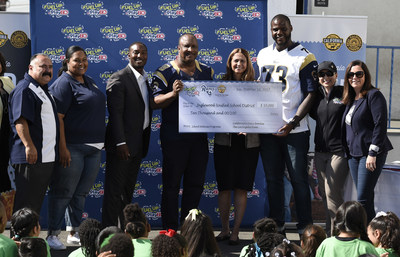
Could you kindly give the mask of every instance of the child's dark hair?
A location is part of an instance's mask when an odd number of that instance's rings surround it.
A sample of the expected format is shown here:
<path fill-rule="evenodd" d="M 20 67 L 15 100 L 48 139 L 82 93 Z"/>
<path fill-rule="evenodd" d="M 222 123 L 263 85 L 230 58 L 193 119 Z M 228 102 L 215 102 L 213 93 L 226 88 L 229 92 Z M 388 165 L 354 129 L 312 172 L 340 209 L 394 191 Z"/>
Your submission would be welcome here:
<path fill-rule="evenodd" d="M 286 239 L 284 239 L 283 242 L 276 247 L 272 250 L 270 256 L 277 257 L 298 257 L 303 256 L 303 253 L 301 248 L 297 245 L 293 243 Z"/>
<path fill-rule="evenodd" d="M 125 228 L 125 232 L 131 234 L 129 235 L 133 238 L 131 239 L 136 239 L 145 236 L 146 232 L 146 227 L 144 223 L 142 222 L 128 222 Z"/>
<path fill-rule="evenodd" d="M 301 237 L 302 245 L 303 250 L 305 257 L 315 257 L 317 249 L 322 242 L 322 241 L 326 239 L 326 234 L 324 230 L 321 226 L 317 225 L 308 225 L 305 229 Z"/>
<path fill-rule="evenodd" d="M 119 257 L 130 257 L 134 256 L 134 247 L 132 241 L 129 237 L 129 236 L 124 233 L 115 233 L 109 238 L 108 243 L 101 247 L 100 252 L 101 254 L 102 252 L 111 251 L 113 255 L 114 254 Z"/>
<path fill-rule="evenodd" d="M 45 240 L 41 238 L 35 237 L 25 237 L 27 238 L 23 238 L 19 241 L 21 241 L 19 248 L 19 256 L 22 257 L 47 257 L 47 246 Z"/>
<path fill-rule="evenodd" d="M 266 233 L 277 233 L 278 229 L 276 222 L 273 219 L 265 217 L 256 221 L 253 226 L 254 236 L 255 241 L 257 242 L 259 237 L 263 234 Z"/>
<path fill-rule="evenodd" d="M 152 257 L 181 257 L 187 247 L 187 242 L 185 238 L 181 235 L 172 230 L 168 230 L 168 235 L 166 234 L 161 234 L 154 238 L 152 242 L 152 246 L 151 248 L 152 253 Z M 174 232 L 169 232 L 172 231 Z"/>
<path fill-rule="evenodd" d="M 204 254 L 214 256 L 221 256 L 220 250 L 216 242 L 212 225 L 211 219 L 206 215 L 197 209 L 192 209 L 189 213 L 184 222 L 181 228 L 181 234 L 185 237 L 188 242 L 188 256 L 194 257 L 198 257 Z"/>
<path fill-rule="evenodd" d="M 83 254 L 87 257 L 96 257 L 96 246 L 95 241 L 101 230 L 101 224 L 98 220 L 89 218 L 85 220 L 84 220 L 79 227 L 79 236 Z"/>
<path fill-rule="evenodd" d="M 112 234 L 121 233 L 123 232 L 119 227 L 113 226 L 109 226 L 111 227 L 107 227 L 102 230 L 101 230 L 96 239 L 95 243 L 96 247 L 96 250 L 99 254 L 101 246 L 101 245 L 105 239 L 111 235 Z"/>
<path fill-rule="evenodd" d="M 126 205 L 123 211 L 125 222 L 125 224 L 128 224 L 130 222 L 141 222 L 146 225 L 148 223 L 147 220 L 147 219 L 144 213 L 140 207 L 138 203 L 132 203 L 127 205 Z"/>
<path fill-rule="evenodd" d="M 26 237 L 30 236 L 31 231 L 37 226 L 39 225 L 39 215 L 33 210 L 29 208 L 25 207 L 17 211 L 12 215 L 11 224 L 11 229 L 13 233 L 16 240 L 19 241 L 20 238 Z"/>
<path fill-rule="evenodd" d="M 388 212 L 386 213 L 378 213 L 377 217 L 376 217 L 370 221 L 369 226 L 374 230 L 381 230 L 381 235 L 379 239 L 382 248 L 392 248 L 398 256 L 400 253 L 400 221 L 396 214 L 392 212 Z"/>
<path fill-rule="evenodd" d="M 261 235 L 256 243 L 250 244 L 247 250 L 246 256 L 250 257 L 263 256 L 269 256 L 265 253 L 270 253 L 275 247 L 282 243 L 284 238 L 285 238 L 282 234 L 276 233 L 270 233 L 266 232 Z"/>
<path fill-rule="evenodd" d="M 337 211 L 334 221 L 334 235 L 339 235 L 340 231 L 354 234 L 359 236 L 363 240 L 369 242 L 366 230 L 367 220 L 367 216 L 364 208 L 359 202 L 353 201 L 347 201 L 340 206 Z"/>

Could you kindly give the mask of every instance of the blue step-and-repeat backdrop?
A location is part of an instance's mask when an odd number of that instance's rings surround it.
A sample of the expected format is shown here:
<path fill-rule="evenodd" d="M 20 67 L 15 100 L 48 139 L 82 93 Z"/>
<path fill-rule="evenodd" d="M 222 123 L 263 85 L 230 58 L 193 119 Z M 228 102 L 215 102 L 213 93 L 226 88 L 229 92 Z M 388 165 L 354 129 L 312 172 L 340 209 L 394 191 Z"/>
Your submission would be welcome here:
<path fill-rule="evenodd" d="M 30 0 L 32 53 L 45 53 L 53 60 L 55 73 L 61 65 L 66 49 L 72 45 L 78 45 L 84 48 L 89 58 L 89 66 L 87 74 L 92 77 L 104 93 L 108 77 L 116 71 L 125 67 L 128 62 L 127 57 L 129 45 L 137 40 L 146 44 L 148 49 L 148 62 L 145 68 L 151 78 L 152 73 L 161 65 L 176 58 L 178 38 L 185 33 L 192 33 L 197 37 L 199 44 L 199 53 L 198 60 L 214 68 L 216 80 L 220 79 L 225 71 L 226 59 L 233 48 L 242 47 L 250 51 L 254 65 L 259 50 L 266 46 L 268 22 L 267 15 L 267 1 L 228 1 L 220 0 L 212 1 L 204 0 L 168 1 L 154 0 L 128 1 L 114 0 L 94 1 L 68 0 L 60 1 Z M 132 202 L 139 202 L 153 227 L 161 227 L 162 157 L 159 136 L 159 131 L 162 120 L 160 112 L 156 111 L 153 115 L 151 125 L 152 131 L 149 154 L 142 162 Z M 209 134 L 209 150 L 210 156 L 202 200 L 199 207 L 212 218 L 214 225 L 220 226 L 217 198 L 218 192 L 213 162 L 213 134 Z M 253 191 L 248 193 L 248 206 L 242 226 L 251 226 L 255 220 L 265 216 L 265 181 L 261 161 L 259 163 Z M 104 193 L 105 153 L 104 153 L 98 176 L 87 199 L 84 218 L 89 217 L 101 219 L 102 198 Z M 45 202 L 42 211 L 42 226 L 47 227 L 47 202 Z M 230 218 L 233 219 L 234 213 L 232 205 Z"/>

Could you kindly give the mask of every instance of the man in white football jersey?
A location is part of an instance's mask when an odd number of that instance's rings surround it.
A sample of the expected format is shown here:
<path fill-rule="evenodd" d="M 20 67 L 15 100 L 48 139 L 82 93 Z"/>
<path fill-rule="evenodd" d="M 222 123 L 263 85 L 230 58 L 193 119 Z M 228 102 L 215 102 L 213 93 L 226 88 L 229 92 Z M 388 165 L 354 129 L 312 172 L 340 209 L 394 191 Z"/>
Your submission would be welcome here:
<path fill-rule="evenodd" d="M 261 155 L 267 182 L 267 187 L 270 211 L 269 216 L 275 220 L 281 232 L 284 233 L 284 186 L 283 179 L 285 167 L 287 167 L 290 176 L 295 198 L 297 218 L 298 222 L 297 226 L 299 234 L 302 234 L 305 227 L 312 223 L 311 210 L 311 199 L 308 181 L 307 164 L 307 155 L 309 147 L 309 135 L 308 120 L 304 118 L 311 107 L 316 87 L 316 82 L 313 75 L 317 67 L 316 57 L 300 44 L 292 41 L 291 37 L 292 27 L 290 20 L 286 15 L 278 14 L 271 21 L 271 32 L 275 43 L 261 50 L 257 58 L 260 74 L 260 81 L 282 82 L 282 119 L 285 124 L 275 134 L 260 134 L 261 146 Z"/>

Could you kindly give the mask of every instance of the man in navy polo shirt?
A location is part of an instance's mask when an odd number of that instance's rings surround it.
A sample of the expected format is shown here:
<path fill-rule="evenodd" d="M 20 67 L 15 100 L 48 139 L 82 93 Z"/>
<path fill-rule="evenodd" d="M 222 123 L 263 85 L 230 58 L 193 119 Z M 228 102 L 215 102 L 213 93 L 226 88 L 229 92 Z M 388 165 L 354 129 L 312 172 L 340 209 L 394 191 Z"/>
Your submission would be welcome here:
<path fill-rule="evenodd" d="M 30 59 L 29 70 L 10 95 L 9 106 L 9 110 L 10 123 L 12 130 L 11 150 L 10 157 L 11 163 L 15 169 L 15 174 L 16 194 L 14 204 L 14 212 L 24 207 L 28 207 L 40 213 L 43 200 L 52 174 L 55 161 L 58 156 L 58 121 L 55 103 L 48 91 L 48 82 L 52 79 L 53 69 L 52 61 L 45 54 L 36 54 Z"/>
<path fill-rule="evenodd" d="M 162 108 L 162 123 L 160 132 L 160 136 L 163 156 L 163 166 L 162 177 L 163 185 L 161 209 L 163 227 L 168 228 L 177 229 L 179 225 L 178 222 L 179 214 L 178 207 L 179 191 L 182 178 L 183 176 L 183 189 L 180 220 L 181 224 L 191 209 L 198 208 L 203 188 L 208 158 L 208 142 L 206 133 L 179 133 L 178 128 L 178 97 L 183 88 L 183 80 L 212 80 L 214 72 L 212 68 L 200 63 L 196 59 L 198 52 L 198 43 L 196 37 L 191 34 L 184 34 L 179 39 L 178 49 L 179 53 L 176 59 L 158 68 L 154 75 L 152 84 L 153 88 L 154 101 L 158 107 Z"/>

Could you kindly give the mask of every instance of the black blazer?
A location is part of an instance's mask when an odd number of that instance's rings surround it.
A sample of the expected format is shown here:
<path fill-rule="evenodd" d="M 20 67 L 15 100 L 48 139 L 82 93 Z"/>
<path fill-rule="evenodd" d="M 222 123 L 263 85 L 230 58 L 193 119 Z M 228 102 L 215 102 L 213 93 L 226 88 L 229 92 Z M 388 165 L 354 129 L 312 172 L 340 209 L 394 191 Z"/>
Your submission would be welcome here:
<path fill-rule="evenodd" d="M 146 156 L 148 150 L 150 135 L 150 126 L 144 130 L 143 129 L 145 104 L 136 78 L 129 65 L 123 69 L 114 73 L 109 79 L 106 87 L 107 99 L 107 106 L 109 114 L 109 118 L 107 126 L 105 143 L 106 151 L 114 152 L 116 149 L 116 145 L 123 142 L 127 143 L 131 156 L 135 157 L 140 154 L 139 158 L 142 158 Z M 152 95 L 152 91 L 148 85 L 148 92 L 149 100 Z M 152 113 L 149 102 L 149 118 L 151 122 Z"/>
<path fill-rule="evenodd" d="M 353 113 L 351 126 L 353 131 L 352 145 L 348 145 L 347 142 L 346 127 L 345 118 L 351 107 L 351 105 L 347 105 L 342 119 L 342 139 L 348 157 L 351 152 L 351 156 L 355 157 L 368 156 L 366 155 L 376 156 L 378 153 L 390 151 L 393 147 L 387 136 L 387 112 L 386 101 L 382 93 L 376 89 L 371 89 L 366 96 L 358 100 Z M 378 146 L 379 150 L 377 153 L 369 150 L 371 144 Z"/>

